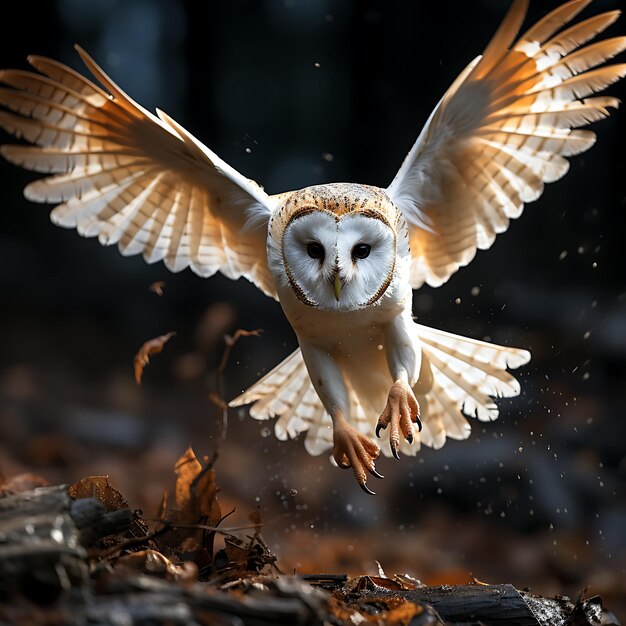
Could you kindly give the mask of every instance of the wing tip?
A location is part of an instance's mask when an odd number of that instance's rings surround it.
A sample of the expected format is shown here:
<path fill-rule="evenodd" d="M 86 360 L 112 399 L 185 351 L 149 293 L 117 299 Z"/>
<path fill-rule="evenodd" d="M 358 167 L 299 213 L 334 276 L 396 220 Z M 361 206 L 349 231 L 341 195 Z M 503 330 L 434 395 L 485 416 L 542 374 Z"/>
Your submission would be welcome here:
<path fill-rule="evenodd" d="M 532 357 L 531 352 L 527 350 L 523 349 L 512 349 L 509 358 L 507 358 L 507 368 L 512 369 L 516 369 L 520 367 L 529 363 Z"/>

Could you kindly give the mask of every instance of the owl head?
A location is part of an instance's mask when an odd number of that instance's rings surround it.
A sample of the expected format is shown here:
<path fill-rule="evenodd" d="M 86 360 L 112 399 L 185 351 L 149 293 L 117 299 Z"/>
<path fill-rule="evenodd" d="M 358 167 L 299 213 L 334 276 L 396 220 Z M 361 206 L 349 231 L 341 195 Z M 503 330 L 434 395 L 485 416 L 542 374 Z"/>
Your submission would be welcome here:
<path fill-rule="evenodd" d="M 268 254 L 270 265 L 275 275 L 280 273 L 280 281 L 291 290 L 303 304 L 326 310 L 350 311 L 372 305 L 380 301 L 390 286 L 394 278 L 398 253 L 398 228 L 401 214 L 381 189 L 355 184 L 334 184 L 309 187 L 289 195 L 275 214 L 275 223 L 271 223 Z"/>

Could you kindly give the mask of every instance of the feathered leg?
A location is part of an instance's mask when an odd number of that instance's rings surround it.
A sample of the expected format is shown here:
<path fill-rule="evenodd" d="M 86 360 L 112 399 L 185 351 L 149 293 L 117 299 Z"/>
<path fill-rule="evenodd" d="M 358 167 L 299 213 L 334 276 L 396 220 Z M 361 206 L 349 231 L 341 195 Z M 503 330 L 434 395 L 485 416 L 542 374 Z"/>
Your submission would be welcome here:
<path fill-rule="evenodd" d="M 367 486 L 367 472 L 377 478 L 384 478 L 375 470 L 375 461 L 379 456 L 381 451 L 379 446 L 350 423 L 350 405 L 348 391 L 340 367 L 329 354 L 312 346 L 301 344 L 302 354 L 314 386 L 333 422 L 333 457 L 340 468 L 352 468 L 357 482 L 366 493 L 374 495 L 373 491 Z"/>

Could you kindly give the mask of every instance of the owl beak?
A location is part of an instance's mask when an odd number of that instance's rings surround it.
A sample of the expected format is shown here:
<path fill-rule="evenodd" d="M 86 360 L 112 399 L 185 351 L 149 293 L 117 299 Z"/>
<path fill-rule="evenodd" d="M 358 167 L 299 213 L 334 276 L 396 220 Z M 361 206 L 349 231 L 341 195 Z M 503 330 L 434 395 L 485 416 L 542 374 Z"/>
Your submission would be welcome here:
<path fill-rule="evenodd" d="M 334 279 L 333 284 L 335 297 L 338 302 L 340 299 L 341 292 L 342 288 L 342 284 L 338 273 L 336 273 Z"/>

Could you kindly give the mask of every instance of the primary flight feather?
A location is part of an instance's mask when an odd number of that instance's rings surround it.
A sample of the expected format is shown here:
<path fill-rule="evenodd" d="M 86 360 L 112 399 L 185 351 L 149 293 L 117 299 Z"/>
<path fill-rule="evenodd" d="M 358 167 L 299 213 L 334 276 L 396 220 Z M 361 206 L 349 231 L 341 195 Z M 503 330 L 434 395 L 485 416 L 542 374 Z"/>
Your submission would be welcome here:
<path fill-rule="evenodd" d="M 380 479 L 373 463 L 382 451 L 371 437 L 389 429 L 389 454 L 415 454 L 421 443 L 438 448 L 449 438 L 465 439 L 471 430 L 464 414 L 486 421 L 498 418 L 494 397 L 518 395 L 519 383 L 508 371 L 529 362 L 529 352 L 465 338 L 414 323 L 411 312 L 412 289 L 443 284 L 521 214 L 525 203 L 539 199 L 545 183 L 556 181 L 568 171 L 567 158 L 591 148 L 596 134 L 579 128 L 608 116 L 618 99 L 594 95 L 626 75 L 626 64 L 603 65 L 626 48 L 626 36 L 591 41 L 618 18 L 616 10 L 571 23 L 592 0 L 570 0 L 518 37 L 528 0 L 516 0 L 483 54 L 470 63 L 441 99 L 388 189 L 345 183 L 326 184 L 273 196 L 232 168 L 161 110 L 153 115 L 131 99 L 80 47 L 77 51 L 101 87 L 57 61 L 34 56 L 28 60 L 39 73 L 15 70 L 0 71 L 1 127 L 35 146 L 4 145 L 0 151 L 9 162 L 50 175 L 26 186 L 25 195 L 30 200 L 57 204 L 51 215 L 53 222 L 118 248 L 123 255 L 142 254 L 147 263 L 162 261 L 174 273 L 188 267 L 205 278 L 219 271 L 233 280 L 242 276 L 279 301 L 298 338 L 300 348 L 230 404 L 252 404 L 251 415 L 259 420 L 277 417 L 275 433 L 282 440 L 306 431 L 305 448 L 314 455 L 330 448 L 339 467 L 351 467 L 359 484 L 368 492 L 367 471 Z"/>

